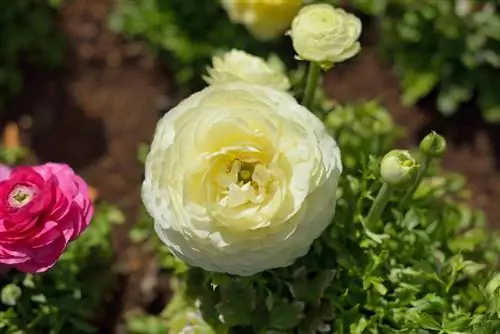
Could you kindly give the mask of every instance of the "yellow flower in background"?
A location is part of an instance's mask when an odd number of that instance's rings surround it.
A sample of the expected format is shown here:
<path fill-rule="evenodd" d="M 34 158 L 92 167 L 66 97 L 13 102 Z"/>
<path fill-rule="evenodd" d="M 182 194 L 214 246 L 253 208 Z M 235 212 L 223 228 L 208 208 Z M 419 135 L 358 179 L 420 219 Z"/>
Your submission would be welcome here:
<path fill-rule="evenodd" d="M 304 2 L 303 0 L 222 0 L 222 6 L 227 12 L 231 21 L 235 23 L 243 24 L 256 38 L 265 41 L 274 39 L 284 34 L 289 27 L 292 20 L 302 6 Z"/>
<path fill-rule="evenodd" d="M 360 50 L 360 44 L 358 40 L 360 36 L 362 28 L 361 21 L 355 16 L 339 8 L 335 8 L 327 4 L 313 4 L 302 8 L 298 14 L 293 20 L 289 34 L 291 36 L 294 48 L 300 59 L 320 63 L 325 67 L 329 67 L 336 63 L 341 62 L 356 55 Z"/>
<path fill-rule="evenodd" d="M 337 183 L 342 170 L 340 152 L 334 139 L 328 135 L 322 122 L 287 93 L 267 87 L 239 82 L 225 85 L 214 85 L 192 95 L 170 111 L 159 121 L 145 165 L 145 178 L 142 189 L 143 202 L 154 220 L 157 234 L 173 253 L 189 264 L 206 270 L 246 276 L 268 269 L 287 266 L 293 263 L 295 259 L 306 254 L 312 243 L 332 221 L 335 209 Z"/>
<path fill-rule="evenodd" d="M 290 83 L 288 78 L 284 73 L 283 69 L 266 62 L 261 58 L 239 50 L 233 50 L 224 54 L 220 57 L 213 57 L 213 62 L 212 67 L 207 68 L 208 76 L 204 76 L 204 80 L 209 84 L 213 85 L 218 84 L 223 84 L 243 81 L 249 83 L 262 85 L 274 88 L 280 90 L 287 91 L 290 87 Z"/>

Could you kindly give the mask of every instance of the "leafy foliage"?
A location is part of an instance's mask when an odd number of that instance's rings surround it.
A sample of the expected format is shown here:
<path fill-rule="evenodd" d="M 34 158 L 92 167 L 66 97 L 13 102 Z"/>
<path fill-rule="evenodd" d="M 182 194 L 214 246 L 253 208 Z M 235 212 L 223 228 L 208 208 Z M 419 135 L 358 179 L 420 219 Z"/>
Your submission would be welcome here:
<path fill-rule="evenodd" d="M 38 275 L 24 274 L 13 270 L 0 277 L 1 300 L 0 307 L 0 332 L 16 334 L 31 333 L 45 333 L 49 334 L 66 333 L 93 333 L 98 332 L 93 324 L 97 318 L 99 309 L 103 301 L 103 293 L 110 290 L 113 280 L 112 272 L 108 270 L 113 254 L 110 237 L 110 232 L 112 225 L 123 221 L 123 215 L 113 207 L 106 204 L 100 204 L 97 208 L 89 229 L 70 245 L 56 265 L 46 273 Z"/>
<path fill-rule="evenodd" d="M 414 104 L 434 90 L 438 91 L 437 106 L 441 113 L 447 116 L 454 114 L 463 103 L 475 99 L 482 112 L 483 117 L 490 122 L 500 122 L 500 98 L 495 91 L 499 84 L 500 58 L 500 15 L 498 11 L 499 2 L 495 0 L 452 0 L 430 1 L 394 0 L 376 1 L 353 0 L 354 6 L 363 11 L 377 16 L 380 23 L 382 48 L 387 56 L 393 61 L 396 72 L 400 77 L 403 90 L 403 101 L 407 104 Z"/>
<path fill-rule="evenodd" d="M 283 39 L 266 44 L 256 41 L 242 26 L 234 25 L 229 21 L 226 13 L 216 0 L 195 1 L 175 0 L 120 0 L 110 19 L 110 28 L 127 36 L 139 38 L 146 41 L 153 49 L 164 57 L 169 68 L 175 76 L 177 83 L 187 92 L 199 89 L 205 85 L 200 76 L 212 56 L 221 51 L 227 51 L 232 48 L 243 49 L 251 53 L 262 56 L 268 54 L 270 50 L 287 50 L 289 64 L 293 54 L 288 43 L 285 43 Z"/>
<path fill-rule="evenodd" d="M 1 1 L 0 6 L 0 34 L 2 43 L 0 45 L 0 111 L 7 99 L 19 92 L 22 86 L 23 76 L 21 68 L 24 62 L 33 63 L 52 68 L 60 64 L 62 60 L 64 43 L 62 36 L 58 34 L 54 24 L 55 8 L 62 1 L 58 0 L 18 0 L 14 1 Z"/>
<path fill-rule="evenodd" d="M 297 333 L 378 333 L 447 334 L 470 333 L 494 334 L 500 331 L 500 273 L 499 269 L 500 242 L 498 235 L 487 231 L 483 214 L 468 207 L 464 179 L 459 175 L 444 173 L 434 164 L 406 207 L 400 205 L 401 193 L 396 191 L 380 219 L 368 228 L 364 220 L 381 186 L 378 170 L 381 156 L 390 149 L 401 132 L 394 124 L 388 112 L 375 101 L 360 105 L 343 105 L 324 99 L 324 93 L 319 89 L 313 112 L 322 117 L 341 148 L 345 170 L 338 191 L 337 213 L 332 224 L 313 245 L 308 254 L 289 267 L 266 271 L 251 277 L 237 277 L 189 267 L 169 253 L 151 231 L 152 222 L 145 212 L 131 234 L 132 240 L 149 243 L 163 268 L 172 272 L 174 297 L 158 318 L 143 314 L 129 317 L 127 324 L 129 332 L 136 334 L 173 333 L 251 333 L 274 334 Z M 384 47 L 389 51 L 403 80 L 406 103 L 414 103 L 436 87 L 440 88 L 438 103 L 442 111 L 451 113 L 478 91 L 479 101 L 484 100 L 483 82 L 493 82 L 494 57 L 483 55 L 494 48 L 495 36 L 486 23 L 484 12 L 472 11 L 466 20 L 455 13 L 450 1 L 411 2 L 407 0 L 368 1 L 355 0 L 362 10 L 382 17 Z M 191 29 L 174 29 L 187 21 L 178 13 L 180 2 L 142 1 L 123 3 L 112 24 L 119 30 L 145 38 L 161 49 L 171 52 L 175 64 L 183 64 L 186 72 L 178 77 L 180 83 L 194 83 L 215 50 L 229 46 L 252 50 L 220 35 L 218 48 L 205 47 L 204 40 L 210 41 L 210 25 L 191 37 L 187 32 Z M 303 92 L 304 67 L 290 72 L 294 95 L 300 97 Z M 200 27 L 208 21 L 215 27 L 220 21 L 208 19 L 216 6 L 208 3 Z M 473 47 L 469 45 L 476 35 L 485 37 L 487 42 Z M 491 121 L 496 118 L 483 108 L 486 117 Z M 201 6 L 190 12 L 202 15 Z M 167 40 L 167 31 L 177 33 Z M 193 14 L 189 23 L 198 22 Z M 198 44 L 189 44 L 200 37 Z"/>
<path fill-rule="evenodd" d="M 216 333 L 405 333 L 497 333 L 500 326 L 499 312 L 500 282 L 498 268 L 500 244 L 497 236 L 486 231 L 483 215 L 464 204 L 468 197 L 463 178 L 457 175 L 445 175 L 434 165 L 407 208 L 397 208 L 401 193 L 396 193 L 380 220 L 369 231 L 363 221 L 380 186 L 378 179 L 379 156 L 390 148 L 398 134 L 387 111 L 374 101 L 363 105 L 341 106 L 335 104 L 325 122 L 336 136 L 343 153 L 345 169 L 338 195 L 337 212 L 333 223 L 313 245 L 309 253 L 290 267 L 267 271 L 247 278 L 207 272 L 197 268 L 189 268 L 175 258 L 154 237 L 150 242 L 157 248 L 165 268 L 170 268 L 176 280 L 184 282 L 186 291 L 178 290 L 175 299 L 175 315 L 166 311 L 173 308 L 172 304 L 155 321 L 156 326 L 164 326 L 170 333 L 179 332 L 176 319 L 193 311 L 196 302 L 204 319 Z M 140 331 L 134 333 L 156 333 L 143 323 Z M 152 222 L 145 217 L 141 230 Z M 131 327 L 138 318 L 130 320 Z M 366 137 L 360 129 L 367 130 Z"/>
<path fill-rule="evenodd" d="M 78 334 L 98 332 L 94 325 L 99 316 L 98 312 L 103 303 L 103 298 L 114 282 L 113 272 L 109 270 L 114 254 L 111 242 L 111 230 L 114 224 L 121 224 L 124 220 L 123 213 L 107 203 L 100 203 L 95 208 L 95 213 L 88 229 L 77 239 L 69 244 L 68 248 L 63 254 L 55 266 L 45 273 L 36 275 L 23 273 L 13 270 L 5 271 L 7 267 L 0 267 L 0 333 L 16 334 L 35 333 L 45 333 L 49 334 L 70 333 Z M 20 163 L 27 151 L 23 148 L 2 148 L 0 150 L 0 161 L 12 165 Z"/>

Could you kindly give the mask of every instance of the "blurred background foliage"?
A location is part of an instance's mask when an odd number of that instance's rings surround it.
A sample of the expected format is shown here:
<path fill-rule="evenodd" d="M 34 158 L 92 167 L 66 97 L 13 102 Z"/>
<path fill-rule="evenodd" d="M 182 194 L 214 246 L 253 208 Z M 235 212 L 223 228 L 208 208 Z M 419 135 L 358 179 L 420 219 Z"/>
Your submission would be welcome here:
<path fill-rule="evenodd" d="M 268 43 L 263 43 L 254 39 L 243 26 L 232 24 L 226 13 L 217 0 L 192 1 L 178 0 L 118 0 L 114 13 L 110 16 L 110 25 L 113 30 L 130 37 L 141 39 L 147 42 L 154 52 L 165 58 L 168 69 L 172 71 L 180 90 L 185 93 L 202 88 L 205 84 L 199 74 L 204 73 L 206 65 L 210 62 L 212 56 L 218 52 L 227 51 L 233 48 L 242 49 L 259 56 L 267 57 L 269 52 L 279 50 L 281 55 L 287 55 L 283 60 L 289 65 L 293 64 L 293 50 L 289 42 L 283 37 Z"/>
<path fill-rule="evenodd" d="M 500 0 L 450 0 L 428 1 L 396 0 L 349 0 L 349 4 L 360 11 L 376 17 L 379 34 L 378 44 L 384 56 L 390 60 L 401 82 L 403 102 L 408 105 L 414 104 L 434 91 L 437 92 L 436 106 L 443 115 L 449 116 L 457 112 L 462 104 L 472 100 L 478 105 L 485 120 L 491 122 L 500 122 L 500 96 L 497 92 L 500 85 L 500 15 L 499 10 Z"/>
<path fill-rule="evenodd" d="M 14 1 L 0 1 L 0 112 L 4 107 L 6 101 L 21 90 L 23 81 L 23 64 L 35 64 L 43 68 L 52 69 L 63 63 L 65 41 L 63 37 L 58 31 L 55 24 L 55 18 L 58 7 L 63 0 L 16 0 Z"/>
<path fill-rule="evenodd" d="M 313 1 L 346 5 L 355 11 L 367 14 L 376 20 L 379 38 L 377 42 L 383 55 L 392 63 L 395 71 L 401 82 L 403 102 L 407 105 L 414 104 L 432 92 L 437 92 L 436 106 L 443 115 L 449 116 L 457 112 L 462 104 L 473 100 L 479 107 L 485 119 L 490 122 L 500 122 L 500 95 L 496 94 L 500 81 L 500 15 L 497 9 L 499 0 L 451 0 L 429 1 L 395 0 L 331 0 L 327 1 Z M 128 36 L 146 40 L 155 51 L 164 56 L 169 69 L 173 71 L 178 84 L 185 90 L 196 90 L 204 86 L 197 73 L 204 70 L 212 55 L 221 50 L 239 48 L 261 56 L 266 55 L 271 51 L 277 52 L 289 66 L 293 54 L 286 36 L 265 44 L 256 40 L 241 26 L 232 24 L 217 0 L 198 2 L 178 0 L 119 0 L 115 11 L 110 20 L 111 28 Z"/>

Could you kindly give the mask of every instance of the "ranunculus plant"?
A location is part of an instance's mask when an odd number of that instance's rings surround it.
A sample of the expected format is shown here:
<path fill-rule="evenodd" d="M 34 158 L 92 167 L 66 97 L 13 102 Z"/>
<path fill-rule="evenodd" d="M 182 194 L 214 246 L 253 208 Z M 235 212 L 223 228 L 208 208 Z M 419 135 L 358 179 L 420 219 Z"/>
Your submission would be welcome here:
<path fill-rule="evenodd" d="M 304 0 L 240 0 L 236 1 L 232 0 L 222 0 L 221 2 L 224 8 L 227 12 L 231 20 L 235 23 L 243 24 L 255 37 L 263 41 L 267 41 L 282 36 L 289 26 L 291 21 L 305 2 Z"/>
<path fill-rule="evenodd" d="M 70 242 L 74 240 L 86 229 L 92 217 L 93 210 L 86 183 L 68 166 L 64 164 L 47 163 L 39 166 L 26 166 L 16 167 L 10 172 L 6 167 L 2 166 L 2 175 L 3 179 L 0 183 L 0 264 L 9 265 L 23 272 L 34 273 L 44 272 L 52 267 Z"/>
<path fill-rule="evenodd" d="M 160 317 L 160 328 L 171 333 L 263 333 L 267 334 L 362 333 L 466 333 L 497 334 L 500 327 L 500 273 L 498 269 L 500 250 L 497 235 L 485 231 L 481 214 L 464 205 L 462 178 L 442 174 L 434 163 L 445 153 L 446 139 L 433 132 L 424 138 L 417 150 L 390 150 L 398 133 L 388 112 L 373 102 L 358 106 L 343 106 L 324 100 L 319 84 L 322 71 L 359 53 L 360 20 L 353 15 L 325 4 L 304 6 L 293 20 L 290 35 L 298 58 L 309 62 L 308 73 L 303 79 L 304 89 L 294 96 L 271 85 L 271 79 L 260 82 L 254 77 L 265 68 L 263 59 L 253 72 L 235 65 L 224 67 L 219 59 L 208 71 L 210 75 L 231 78 L 230 82 L 220 83 L 208 80 L 211 86 L 193 94 L 167 113 L 158 124 L 145 165 L 146 170 L 142 196 L 161 242 L 154 242 L 165 266 L 174 270 L 176 296 Z"/>
<path fill-rule="evenodd" d="M 161 238 L 175 254 L 189 263 L 209 270 L 247 276 L 268 269 L 290 265 L 297 258 L 306 254 L 311 244 L 331 222 L 335 209 L 335 189 L 342 170 L 340 155 L 336 142 L 327 132 L 325 125 L 287 93 L 259 85 L 236 82 L 231 84 L 211 86 L 191 96 L 166 114 L 158 124 L 150 152 L 146 160 L 146 172 L 142 195 L 146 207 L 155 220 L 155 228 Z"/>
<path fill-rule="evenodd" d="M 290 87 L 290 82 L 283 69 L 278 59 L 272 58 L 267 62 L 260 58 L 240 50 L 233 49 L 219 57 L 213 57 L 213 66 L 207 69 L 208 75 L 204 76 L 204 80 L 210 85 L 219 84 L 232 83 L 241 81 L 254 84 L 271 87 L 280 90 L 287 91 Z"/>

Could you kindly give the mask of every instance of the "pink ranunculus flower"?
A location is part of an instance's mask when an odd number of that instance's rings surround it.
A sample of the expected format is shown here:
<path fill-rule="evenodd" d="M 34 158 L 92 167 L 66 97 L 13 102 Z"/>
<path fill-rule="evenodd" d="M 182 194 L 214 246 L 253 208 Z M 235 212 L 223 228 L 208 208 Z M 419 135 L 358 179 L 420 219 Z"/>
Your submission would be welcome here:
<path fill-rule="evenodd" d="M 7 179 L 10 175 L 11 171 L 11 168 L 8 166 L 0 163 L 0 181 Z M 5 273 L 8 272 L 11 267 L 10 265 L 7 265 L 0 263 L 0 275 Z"/>
<path fill-rule="evenodd" d="M 7 179 L 0 181 L 0 264 L 10 265 L 23 272 L 35 273 L 44 272 L 53 266 L 65 249 L 69 242 L 78 237 L 89 224 L 93 213 L 93 209 L 86 184 L 67 164 L 47 163 L 39 166 L 25 166 L 14 168 Z"/>

